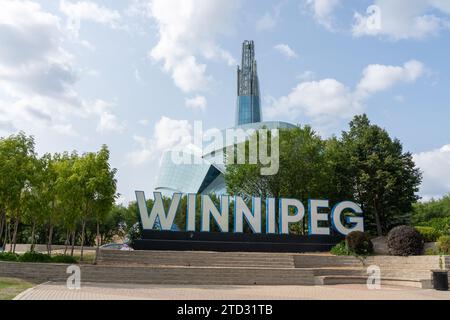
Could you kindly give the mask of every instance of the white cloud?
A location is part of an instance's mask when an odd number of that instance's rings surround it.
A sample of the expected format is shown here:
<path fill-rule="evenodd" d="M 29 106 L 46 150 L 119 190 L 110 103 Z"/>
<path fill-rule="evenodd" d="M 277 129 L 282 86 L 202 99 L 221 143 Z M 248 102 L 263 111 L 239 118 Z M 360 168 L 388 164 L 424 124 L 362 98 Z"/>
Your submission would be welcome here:
<path fill-rule="evenodd" d="M 61 11 L 68 17 L 67 26 L 74 34 L 78 36 L 82 21 L 89 21 L 101 24 L 107 25 L 112 28 L 119 28 L 119 22 L 121 17 L 119 11 L 112 10 L 102 6 L 100 6 L 96 3 L 91 1 L 83 1 L 73 2 L 65 0 L 61 0 L 59 6 Z"/>
<path fill-rule="evenodd" d="M 416 164 L 423 172 L 423 181 L 420 192 L 421 196 L 423 196 L 424 200 L 428 200 L 431 198 L 438 198 L 450 192 L 450 145 L 446 145 L 439 149 L 421 153 L 414 155 L 414 160 Z"/>
<path fill-rule="evenodd" d="M 278 22 L 280 15 L 282 7 L 286 4 L 286 1 L 283 1 L 274 6 L 272 12 L 267 12 L 261 17 L 257 20 L 256 25 L 256 29 L 259 31 L 263 31 L 270 30 L 275 28 Z"/>
<path fill-rule="evenodd" d="M 271 101 L 266 109 L 267 117 L 274 118 L 281 116 L 286 116 L 292 118 L 296 118 L 303 115 L 311 118 L 315 124 L 323 128 L 331 128 L 341 120 L 350 118 L 363 110 L 365 101 L 378 92 L 384 91 L 402 82 L 414 82 L 424 74 L 425 67 L 419 61 L 411 60 L 401 67 L 378 65 L 369 65 L 363 72 L 361 80 L 354 90 L 335 79 L 327 79 L 315 81 L 305 81 L 300 83 L 286 96 Z"/>
<path fill-rule="evenodd" d="M 23 128 L 24 122 L 47 127 L 57 130 L 64 128 L 63 132 L 68 132 L 70 127 L 67 122 L 69 114 L 79 112 L 83 104 L 73 87 L 78 80 L 78 73 L 74 68 L 72 56 L 61 46 L 65 38 L 58 17 L 42 10 L 40 5 L 31 1 L 18 1 L 0 0 L 0 22 L 0 41 L 1 45 L 0 54 L 0 92 L 6 97 L 4 101 L 0 102 L 0 115 L 4 121 L 9 120 L 14 127 Z"/>
<path fill-rule="evenodd" d="M 153 149 L 152 140 L 148 139 L 144 137 L 135 135 L 133 139 L 138 148 L 138 150 L 136 150 L 130 153 L 126 156 L 128 162 L 134 165 L 140 165 L 145 163 L 150 160 L 154 159 L 154 154 Z"/>
<path fill-rule="evenodd" d="M 101 133 L 106 133 L 113 132 L 122 133 L 126 126 L 124 122 L 120 122 L 115 114 L 113 114 L 111 110 L 115 105 L 102 100 L 97 100 L 94 104 L 92 109 L 95 114 L 99 117 L 99 122 L 97 127 L 97 131 Z"/>
<path fill-rule="evenodd" d="M 143 126 L 147 126 L 149 123 L 150 122 L 146 119 L 142 119 L 138 121 L 138 125 L 139 124 Z"/>
<path fill-rule="evenodd" d="M 159 34 L 159 41 L 150 53 L 151 58 L 159 62 L 163 62 L 164 70 L 172 75 L 175 85 L 185 92 L 207 91 L 213 79 L 208 73 L 206 64 L 199 62 L 199 58 L 222 60 L 231 66 L 236 63 L 231 54 L 216 44 L 216 36 L 230 33 L 233 19 L 239 4 L 239 0 L 152 0 L 149 4 L 149 13 L 156 23 Z"/>
<path fill-rule="evenodd" d="M 203 96 L 198 95 L 192 98 L 186 98 L 185 100 L 185 104 L 187 108 L 197 110 L 195 109 L 205 110 L 207 106 L 207 99 Z"/>
<path fill-rule="evenodd" d="M 317 23 L 323 26 L 331 31 L 334 30 L 334 22 L 333 13 L 336 8 L 340 5 L 340 0 L 303 0 L 306 6 L 313 16 Z"/>
<path fill-rule="evenodd" d="M 169 150 L 177 150 L 192 149 L 193 133 L 193 126 L 186 120 L 176 120 L 166 117 L 162 117 L 156 124 L 154 128 L 153 136 L 150 138 L 139 136 L 135 136 L 134 140 L 138 148 L 139 149 L 132 152 L 127 155 L 127 160 L 134 165 L 140 165 L 152 160 L 159 159 L 162 153 Z"/>
<path fill-rule="evenodd" d="M 318 81 L 303 82 L 299 84 L 286 96 L 280 98 L 273 101 L 271 106 L 266 110 L 269 117 L 275 117 L 281 115 L 292 117 L 297 117 L 302 114 L 313 118 L 319 121 L 322 117 L 327 122 L 330 118 L 339 117 L 347 118 L 352 115 L 358 112 L 361 108 L 359 101 L 356 101 L 350 89 L 335 79 L 325 79 Z"/>
<path fill-rule="evenodd" d="M 106 107 L 106 103 L 102 106 L 98 103 L 88 103 L 81 98 L 76 89 L 80 74 L 87 74 L 86 70 L 76 68 L 74 57 L 63 47 L 69 40 L 66 30 L 61 25 L 58 17 L 48 12 L 44 11 L 38 3 L 31 1 L 22 1 L 0 0 L 0 44 L 0 96 L 5 97 L 0 103 L 0 120 L 3 124 L 4 131 L 14 129 L 26 130 L 32 133 L 36 130 L 46 131 L 49 129 L 59 134 L 75 136 L 79 134 L 73 124 L 75 118 L 82 119 L 89 117 L 99 117 L 100 122 L 97 128 L 98 132 L 115 131 L 120 132 L 123 128 L 115 116 Z"/>
<path fill-rule="evenodd" d="M 377 27 L 372 24 L 369 17 L 373 16 L 373 13 L 367 14 L 355 13 L 355 22 L 353 26 L 353 34 L 355 37 L 368 36 L 385 36 L 393 40 L 397 40 L 413 38 L 419 39 L 431 35 L 436 35 L 440 30 L 450 28 L 450 22 L 446 15 L 450 14 L 450 8 L 449 1 L 445 0 L 376 0 L 374 4 L 379 8 L 380 20 L 381 24 Z"/>
<path fill-rule="evenodd" d="M 272 29 L 276 26 L 277 22 L 277 18 L 272 15 L 271 13 L 267 12 L 259 19 L 258 20 L 256 24 L 256 29 L 259 31 L 271 30 Z"/>
<path fill-rule="evenodd" d="M 311 81 L 315 79 L 316 78 L 316 74 L 315 72 L 310 70 L 307 70 L 297 76 L 296 78 L 303 81 Z"/>
<path fill-rule="evenodd" d="M 288 45 L 286 44 L 279 44 L 273 47 L 276 50 L 288 58 L 298 58 L 298 54 Z"/>
<path fill-rule="evenodd" d="M 363 72 L 363 77 L 357 87 L 357 93 L 364 96 L 388 89 L 398 83 L 404 82 L 405 83 L 410 83 L 415 81 L 424 75 L 425 71 L 424 65 L 420 62 L 415 60 L 412 60 L 405 63 L 402 67 L 398 66 L 389 66 L 376 64 L 368 66 Z"/>

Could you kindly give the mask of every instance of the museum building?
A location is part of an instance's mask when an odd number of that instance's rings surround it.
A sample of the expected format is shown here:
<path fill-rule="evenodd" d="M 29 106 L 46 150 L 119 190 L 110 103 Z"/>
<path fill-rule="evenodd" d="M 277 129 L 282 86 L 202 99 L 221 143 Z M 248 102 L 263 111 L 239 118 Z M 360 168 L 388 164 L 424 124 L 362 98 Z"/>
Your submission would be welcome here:
<path fill-rule="evenodd" d="M 228 146 L 224 140 L 224 144 L 219 149 L 206 151 L 201 157 L 189 153 L 189 157 L 195 158 L 188 164 L 180 164 L 173 161 L 173 151 L 167 151 L 163 155 L 156 183 L 156 191 L 168 196 L 170 196 L 174 193 L 193 194 L 212 194 L 221 195 L 226 194 L 226 186 L 224 176 L 225 171 L 224 150 Z M 278 121 L 263 122 L 262 116 L 259 80 L 257 70 L 257 64 L 255 56 L 255 46 L 253 41 L 244 41 L 242 49 L 242 63 L 237 72 L 237 89 L 236 122 L 234 127 L 229 129 L 235 130 L 240 129 L 244 132 L 249 132 L 250 129 L 257 130 L 265 128 L 266 130 L 291 128 L 296 127 L 289 123 Z M 222 131 L 222 136 L 226 136 L 226 129 Z"/>

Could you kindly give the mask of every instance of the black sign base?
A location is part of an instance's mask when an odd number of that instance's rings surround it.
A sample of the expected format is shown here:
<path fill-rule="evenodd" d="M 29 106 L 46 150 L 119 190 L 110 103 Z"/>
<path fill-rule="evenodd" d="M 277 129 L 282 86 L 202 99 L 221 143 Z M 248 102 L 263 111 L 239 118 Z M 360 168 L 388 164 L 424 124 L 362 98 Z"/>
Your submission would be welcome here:
<path fill-rule="evenodd" d="M 146 230 L 143 234 L 143 239 L 135 241 L 133 247 L 137 250 L 153 250 L 176 251 L 202 251 L 225 252 L 266 252 L 289 253 L 327 252 L 344 238 L 336 236 L 308 236 L 286 235 L 250 234 L 218 233 L 188 232 L 154 231 Z"/>

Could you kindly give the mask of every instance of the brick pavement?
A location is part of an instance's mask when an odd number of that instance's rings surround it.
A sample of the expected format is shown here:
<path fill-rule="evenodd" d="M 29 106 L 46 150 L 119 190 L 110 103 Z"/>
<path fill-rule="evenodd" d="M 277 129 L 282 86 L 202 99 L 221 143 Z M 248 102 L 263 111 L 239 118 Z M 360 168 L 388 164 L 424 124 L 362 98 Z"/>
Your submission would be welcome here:
<path fill-rule="evenodd" d="M 442 292 L 402 287 L 384 287 L 380 290 L 368 290 L 365 286 L 361 285 L 315 286 L 196 286 L 162 285 L 130 285 L 108 284 L 84 284 L 80 290 L 68 290 L 65 284 L 59 283 L 46 283 L 30 289 L 15 298 L 19 300 L 128 300 L 206 300 L 210 299 L 217 300 L 275 300 L 279 299 L 310 300 L 320 299 L 331 300 L 420 300 L 439 299 L 450 300 L 450 292 Z"/>

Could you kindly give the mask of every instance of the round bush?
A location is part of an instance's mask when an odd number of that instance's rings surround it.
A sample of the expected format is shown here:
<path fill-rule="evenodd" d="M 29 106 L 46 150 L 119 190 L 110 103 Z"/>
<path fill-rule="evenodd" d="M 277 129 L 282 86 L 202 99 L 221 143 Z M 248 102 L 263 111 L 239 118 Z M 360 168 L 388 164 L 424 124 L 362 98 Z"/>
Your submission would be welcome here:
<path fill-rule="evenodd" d="M 439 231 L 432 227 L 425 227 L 419 226 L 414 228 L 423 236 L 425 242 L 437 242 L 437 240 L 443 235 Z"/>
<path fill-rule="evenodd" d="M 424 241 L 423 237 L 415 228 L 408 226 L 398 226 L 391 230 L 388 235 L 387 243 L 390 254 L 398 256 L 404 256 L 421 255 L 423 251 L 424 245 Z"/>
<path fill-rule="evenodd" d="M 346 245 L 349 251 L 350 251 L 358 255 L 368 255 L 372 254 L 374 250 L 373 245 L 368 235 L 363 232 L 359 231 L 355 231 L 346 236 Z"/>
<path fill-rule="evenodd" d="M 438 241 L 437 248 L 440 254 L 446 255 L 450 255 L 450 236 L 441 236 Z"/>

